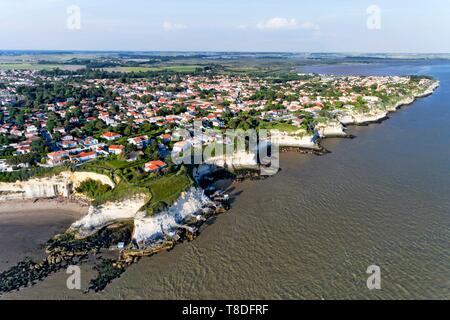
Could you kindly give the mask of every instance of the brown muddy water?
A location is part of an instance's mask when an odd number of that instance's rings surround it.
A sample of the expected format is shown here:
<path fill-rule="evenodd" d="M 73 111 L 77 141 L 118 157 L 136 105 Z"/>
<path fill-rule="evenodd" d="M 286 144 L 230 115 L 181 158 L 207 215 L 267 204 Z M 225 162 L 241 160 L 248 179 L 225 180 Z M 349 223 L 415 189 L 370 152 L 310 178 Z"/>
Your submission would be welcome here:
<path fill-rule="evenodd" d="M 8 299 L 39 298 L 130 299 L 415 299 L 450 299 L 450 68 L 448 63 L 436 62 L 428 65 L 410 64 L 366 66 L 320 67 L 309 71 L 349 74 L 355 73 L 386 74 L 424 73 L 433 75 L 441 80 L 441 86 L 435 94 L 400 110 L 381 124 L 349 128 L 356 139 L 329 139 L 322 144 L 333 152 L 322 157 L 293 153 L 283 154 L 281 164 L 283 170 L 277 175 L 265 180 L 234 183 L 228 188 L 233 197 L 232 209 L 207 226 L 195 241 L 179 245 L 172 251 L 141 260 L 101 293 L 85 295 L 81 292 L 67 290 L 65 283 L 67 275 L 60 273 L 35 286 L 3 296 Z M 367 268 L 374 264 L 381 268 L 381 290 L 370 291 L 366 286 Z M 83 283 L 84 287 L 93 272 L 85 265 Z"/>

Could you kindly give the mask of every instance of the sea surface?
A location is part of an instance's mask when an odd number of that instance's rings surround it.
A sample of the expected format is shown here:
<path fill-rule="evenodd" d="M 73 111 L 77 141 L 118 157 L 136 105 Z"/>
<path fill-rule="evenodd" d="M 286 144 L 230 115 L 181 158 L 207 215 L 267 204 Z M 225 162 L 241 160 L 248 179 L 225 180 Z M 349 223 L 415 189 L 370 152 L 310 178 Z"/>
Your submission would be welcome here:
<path fill-rule="evenodd" d="M 172 251 L 141 260 L 102 293 L 85 295 L 80 292 L 67 290 L 65 286 L 66 275 L 62 272 L 31 288 L 7 295 L 7 298 L 29 298 L 204 299 L 450 299 L 450 62 L 438 61 L 423 61 L 364 65 L 340 65 L 309 67 L 301 71 L 331 74 L 393 75 L 420 74 L 432 75 L 441 81 L 441 86 L 434 94 L 400 110 L 383 123 L 362 127 L 350 127 L 348 131 L 358 137 L 354 139 L 329 139 L 322 144 L 333 153 L 321 157 L 294 153 L 283 154 L 281 161 L 282 170 L 278 175 L 262 181 L 249 181 L 231 184 L 228 188 L 233 197 L 232 209 L 212 222 L 195 241 L 179 245 Z M 377 265 L 381 270 L 381 290 L 369 290 L 366 285 L 367 267 Z M 83 278 L 83 286 L 89 279 Z"/>

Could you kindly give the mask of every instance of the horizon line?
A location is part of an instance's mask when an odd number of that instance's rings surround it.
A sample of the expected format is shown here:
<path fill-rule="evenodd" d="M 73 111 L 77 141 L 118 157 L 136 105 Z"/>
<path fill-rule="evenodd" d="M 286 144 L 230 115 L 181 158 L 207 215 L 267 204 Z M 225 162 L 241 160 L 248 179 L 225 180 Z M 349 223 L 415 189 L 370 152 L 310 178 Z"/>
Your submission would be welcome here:
<path fill-rule="evenodd" d="M 127 53 L 131 52 L 140 53 L 216 53 L 234 53 L 243 54 L 247 53 L 270 54 L 368 54 L 372 55 L 381 54 L 394 54 L 417 55 L 450 55 L 450 52 L 394 52 L 390 51 L 380 52 L 348 51 L 249 51 L 245 50 L 241 51 L 228 50 L 128 50 L 116 49 L 112 50 L 98 49 L 0 49 L 0 52 L 63 52 L 81 52 L 104 53 L 118 53 L 122 52 Z"/>

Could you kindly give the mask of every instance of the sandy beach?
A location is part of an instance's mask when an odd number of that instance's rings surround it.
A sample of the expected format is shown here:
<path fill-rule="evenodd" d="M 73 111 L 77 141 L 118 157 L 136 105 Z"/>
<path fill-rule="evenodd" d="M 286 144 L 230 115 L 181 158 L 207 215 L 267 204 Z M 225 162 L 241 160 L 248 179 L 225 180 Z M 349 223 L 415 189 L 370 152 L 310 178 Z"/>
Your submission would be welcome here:
<path fill-rule="evenodd" d="M 45 200 L 9 201 L 0 203 L 0 273 L 26 257 L 34 259 L 39 259 L 44 257 L 44 252 L 42 249 L 42 245 L 53 236 L 67 229 L 76 220 L 87 214 L 88 207 L 72 201 L 57 199 Z"/>

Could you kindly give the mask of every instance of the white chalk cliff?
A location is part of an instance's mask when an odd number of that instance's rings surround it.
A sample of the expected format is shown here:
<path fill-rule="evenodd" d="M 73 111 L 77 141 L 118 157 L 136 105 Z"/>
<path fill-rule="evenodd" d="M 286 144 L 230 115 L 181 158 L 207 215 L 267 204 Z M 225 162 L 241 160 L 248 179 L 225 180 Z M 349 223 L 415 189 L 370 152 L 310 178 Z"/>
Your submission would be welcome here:
<path fill-rule="evenodd" d="M 99 181 L 103 184 L 110 185 L 113 189 L 115 185 L 109 177 L 100 174 L 88 172 L 75 172 L 65 171 L 55 176 L 47 178 L 36 178 L 25 181 L 19 181 L 12 183 L 0 183 L 0 201 L 11 200 L 21 200 L 37 198 L 51 198 L 60 196 L 63 197 L 69 197 L 74 194 L 76 188 L 84 181 L 90 179 Z"/>

